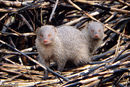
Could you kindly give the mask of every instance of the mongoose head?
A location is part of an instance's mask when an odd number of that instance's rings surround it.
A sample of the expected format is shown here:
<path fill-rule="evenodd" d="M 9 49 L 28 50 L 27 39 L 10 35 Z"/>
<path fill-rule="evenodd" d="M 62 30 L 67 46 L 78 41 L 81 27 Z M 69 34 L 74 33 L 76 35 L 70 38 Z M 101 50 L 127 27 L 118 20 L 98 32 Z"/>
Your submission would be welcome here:
<path fill-rule="evenodd" d="M 37 28 L 36 34 L 37 32 L 37 38 L 41 44 L 42 43 L 44 45 L 51 45 L 53 43 L 57 33 L 57 31 L 55 27 L 51 25 L 47 25 L 43 26 L 38 29 Z"/>
<path fill-rule="evenodd" d="M 93 22 L 89 22 L 87 26 L 88 30 L 88 32 L 91 38 L 97 40 L 102 39 L 104 35 L 104 25 L 101 23 L 100 22 L 96 22 L 92 21 Z"/>

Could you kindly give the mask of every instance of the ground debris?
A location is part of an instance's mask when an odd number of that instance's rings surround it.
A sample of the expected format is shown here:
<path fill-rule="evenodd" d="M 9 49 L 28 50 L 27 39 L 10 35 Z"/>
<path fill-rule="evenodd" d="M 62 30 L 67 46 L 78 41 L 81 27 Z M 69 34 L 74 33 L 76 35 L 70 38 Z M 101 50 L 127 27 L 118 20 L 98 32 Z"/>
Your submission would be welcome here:
<path fill-rule="evenodd" d="M 118 87 L 130 87 L 130 74 L 129 76 L 130 68 L 130 30 L 129 32 L 130 26 L 130 16 L 129 18 L 130 10 L 129 12 L 130 4 L 130 0 L 106 0 L 108 1 L 102 0 L 0 0 L 0 86 L 25 87 L 33 86 L 40 87 L 109 87 L 113 86 Z M 50 24 L 56 26 L 66 25 L 70 25 L 74 26 L 80 30 L 85 26 L 87 22 L 92 20 L 104 23 L 105 28 L 104 33 L 105 31 L 104 43 L 97 49 L 92 58 L 93 62 L 83 66 L 78 67 L 72 66 L 66 66 L 65 71 L 61 72 L 56 71 L 55 65 L 48 69 L 50 73 L 49 74 L 49 78 L 45 80 L 43 77 L 44 75 L 44 66 L 40 65 L 37 61 L 37 51 L 35 45 L 35 41 L 36 37 L 35 32 L 37 28 L 43 25 Z"/>

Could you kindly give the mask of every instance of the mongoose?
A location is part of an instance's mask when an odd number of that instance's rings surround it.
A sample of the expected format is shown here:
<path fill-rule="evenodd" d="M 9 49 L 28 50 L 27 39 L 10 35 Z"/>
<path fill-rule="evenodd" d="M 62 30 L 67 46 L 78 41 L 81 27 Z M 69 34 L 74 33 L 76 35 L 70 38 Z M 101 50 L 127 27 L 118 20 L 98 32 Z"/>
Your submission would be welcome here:
<path fill-rule="evenodd" d="M 88 44 L 89 50 L 91 52 L 89 52 L 92 57 L 93 52 L 100 46 L 103 40 L 104 34 L 104 27 L 102 23 L 98 22 L 97 22 L 92 21 L 88 23 L 85 28 L 81 30 L 84 35 L 86 39 L 86 44 Z"/>
<path fill-rule="evenodd" d="M 89 62 L 90 62 L 90 60 L 88 54 L 88 45 L 86 45 L 85 38 L 82 33 L 82 32 L 75 28 L 71 26 L 66 26 L 64 25 L 59 27 L 55 27 L 51 25 L 46 25 L 37 30 L 36 46 L 39 53 L 39 62 L 47 66 L 49 66 L 50 60 L 52 60 L 57 63 L 58 66 L 58 70 L 61 71 L 63 70 L 65 65 L 68 60 L 70 60 L 76 65 L 85 64 Z"/>

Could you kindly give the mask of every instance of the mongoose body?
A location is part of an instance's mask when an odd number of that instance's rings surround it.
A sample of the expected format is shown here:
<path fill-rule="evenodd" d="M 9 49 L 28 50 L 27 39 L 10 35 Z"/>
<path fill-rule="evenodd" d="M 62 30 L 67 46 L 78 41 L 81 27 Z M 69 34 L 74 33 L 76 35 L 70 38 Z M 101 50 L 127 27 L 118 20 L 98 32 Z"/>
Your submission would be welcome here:
<path fill-rule="evenodd" d="M 91 52 L 89 52 L 92 57 L 93 52 L 100 46 L 103 40 L 104 34 L 104 27 L 102 23 L 92 21 L 90 22 L 89 22 L 85 28 L 81 30 L 84 35 L 86 39 L 86 44 L 88 44 L 89 50 Z"/>
<path fill-rule="evenodd" d="M 63 70 L 65 65 L 68 60 L 72 61 L 75 65 L 85 64 L 90 61 L 88 54 L 88 45 L 86 45 L 86 41 L 84 36 L 83 36 L 82 32 L 78 30 L 71 26 L 62 26 L 57 28 L 51 25 L 46 25 L 44 26 L 43 26 L 39 29 L 37 31 L 36 46 L 39 53 L 40 59 L 39 57 L 39 62 L 40 62 L 45 65 L 49 66 L 50 60 L 52 60 L 56 62 L 58 66 L 58 70 L 61 71 Z"/>

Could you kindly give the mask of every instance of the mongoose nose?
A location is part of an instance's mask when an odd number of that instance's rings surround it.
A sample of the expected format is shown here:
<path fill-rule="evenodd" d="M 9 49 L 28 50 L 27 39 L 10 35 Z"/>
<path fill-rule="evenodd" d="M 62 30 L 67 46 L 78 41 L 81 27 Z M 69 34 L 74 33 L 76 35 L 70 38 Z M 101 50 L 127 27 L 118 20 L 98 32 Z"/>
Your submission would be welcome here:
<path fill-rule="evenodd" d="M 97 34 L 95 34 L 95 38 L 99 38 L 99 35 Z"/>
<path fill-rule="evenodd" d="M 49 40 L 44 40 L 44 43 L 47 43 L 48 41 Z"/>

